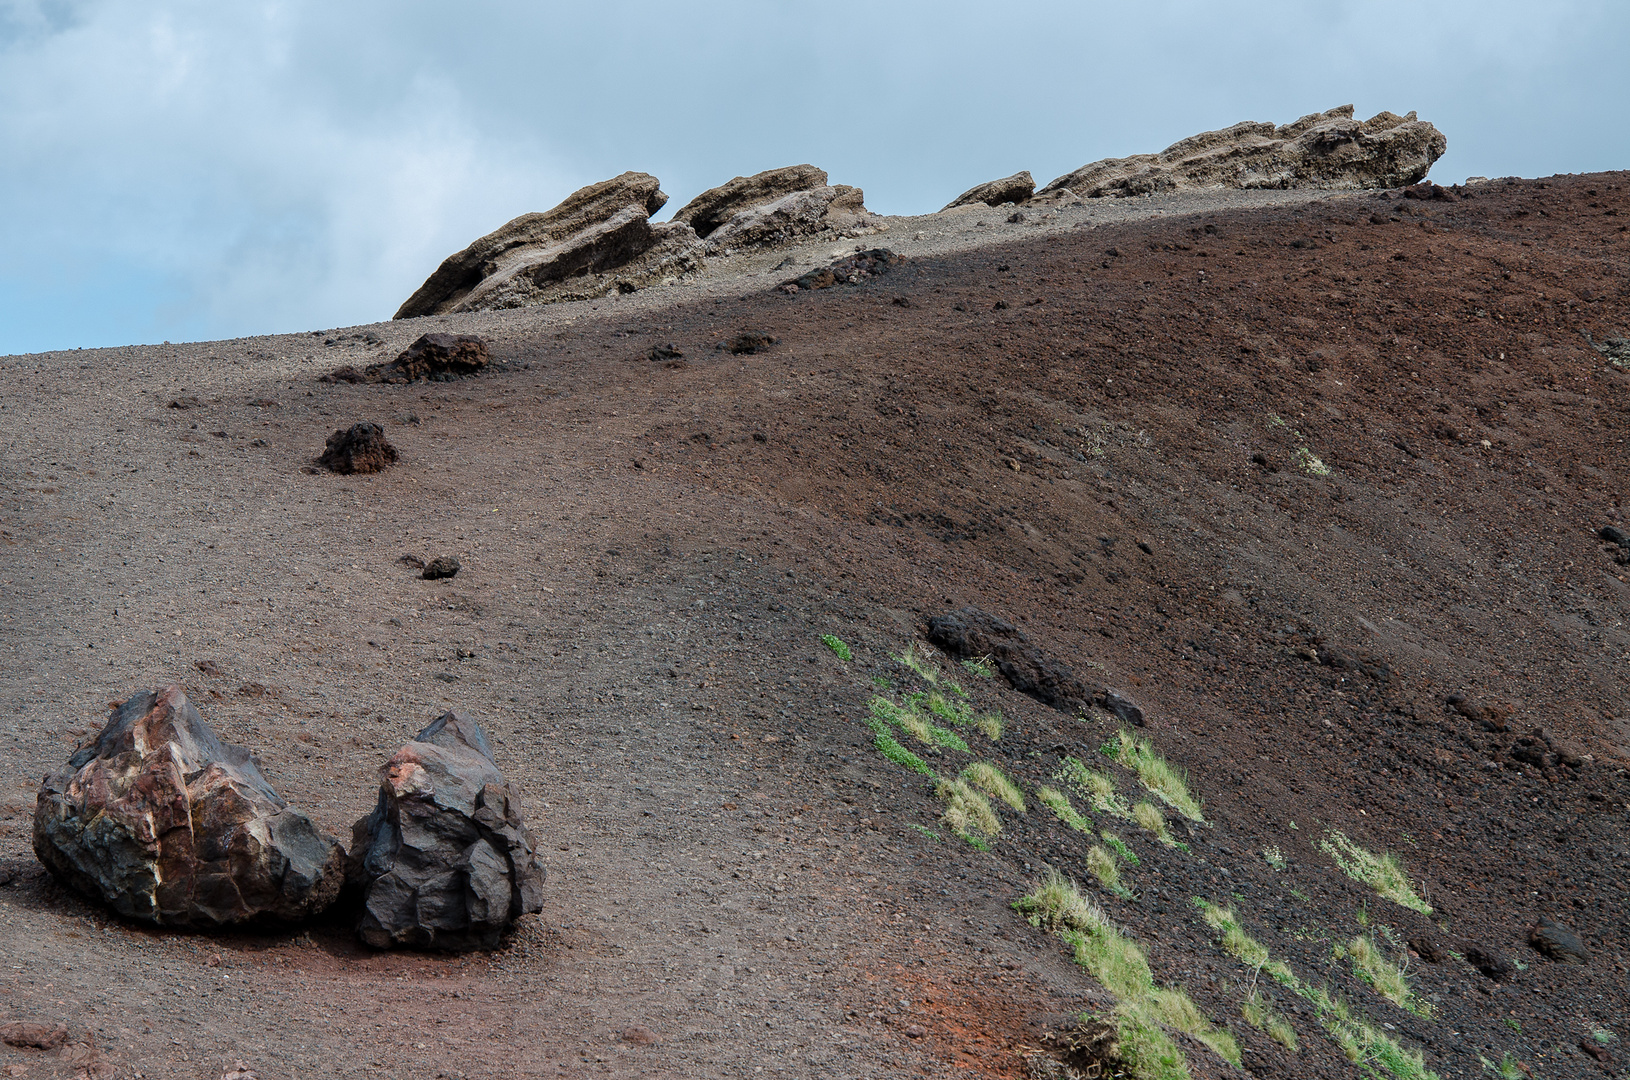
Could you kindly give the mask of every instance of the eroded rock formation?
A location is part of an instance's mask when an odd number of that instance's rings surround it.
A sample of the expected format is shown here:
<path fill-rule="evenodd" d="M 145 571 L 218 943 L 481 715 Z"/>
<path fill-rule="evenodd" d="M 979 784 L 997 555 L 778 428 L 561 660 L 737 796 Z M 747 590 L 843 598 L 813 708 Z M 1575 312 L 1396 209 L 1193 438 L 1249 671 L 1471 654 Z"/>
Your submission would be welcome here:
<path fill-rule="evenodd" d="M 656 178 L 643 173 L 629 172 L 579 190 L 551 210 L 520 216 L 448 258 L 400 308 L 395 318 L 523 306 L 630 291 L 692 272 L 701 266 L 701 246 L 690 226 L 680 221 L 653 225 L 649 219 L 668 201 Z"/>
<path fill-rule="evenodd" d="M 1261 122 L 1243 122 L 1222 130 L 1202 133 L 1179 141 L 1160 153 L 1095 161 L 1053 181 L 1037 193 L 1038 197 L 1067 190 L 1081 197 L 1121 197 L 1219 187 L 1250 189 L 1310 188 L 1352 190 L 1399 187 L 1419 182 L 1446 149 L 1446 138 L 1432 124 L 1418 120 L 1414 111 L 1403 117 L 1384 111 L 1365 121 L 1354 120 L 1352 105 L 1345 105 L 1280 126 Z"/>
<path fill-rule="evenodd" d="M 116 709 L 95 742 L 76 751 L 64 769 L 46 778 L 38 794 L 33 833 L 34 852 L 56 877 L 87 896 L 102 900 L 121 915 L 164 925 L 210 927 L 259 922 L 294 922 L 321 912 L 338 894 L 343 882 L 344 850 L 272 789 L 248 749 L 222 743 L 187 699 L 180 685 L 134 696 Z"/>
<path fill-rule="evenodd" d="M 848 185 L 829 185 L 826 172 L 806 164 L 761 172 L 750 177 L 737 177 L 721 186 L 702 193 L 675 214 L 674 221 L 690 223 L 711 253 L 725 250 L 776 246 L 828 232 L 850 237 L 882 231 L 882 223 L 864 207 L 864 192 Z"/>
<path fill-rule="evenodd" d="M 380 426 L 369 422 L 362 422 L 345 429 L 338 429 L 327 439 L 324 452 L 317 460 L 317 465 L 340 475 L 377 473 L 398 460 L 398 452 L 388 440 Z"/>
<path fill-rule="evenodd" d="M 975 205 L 997 206 L 1009 203 L 1021 203 L 1027 201 L 1035 193 L 1035 183 L 1029 171 L 1022 171 L 1009 177 L 984 183 L 969 190 L 947 205 L 941 212 L 959 207 Z"/>
<path fill-rule="evenodd" d="M 450 711 L 426 727 L 380 768 L 381 786 L 375 810 L 355 825 L 349 879 L 360 891 L 362 910 L 358 931 L 363 941 L 376 948 L 401 946 L 459 951 L 496 947 L 517 916 L 541 910 L 544 872 L 520 813 L 517 799 L 495 764 L 488 741 L 474 720 Z"/>

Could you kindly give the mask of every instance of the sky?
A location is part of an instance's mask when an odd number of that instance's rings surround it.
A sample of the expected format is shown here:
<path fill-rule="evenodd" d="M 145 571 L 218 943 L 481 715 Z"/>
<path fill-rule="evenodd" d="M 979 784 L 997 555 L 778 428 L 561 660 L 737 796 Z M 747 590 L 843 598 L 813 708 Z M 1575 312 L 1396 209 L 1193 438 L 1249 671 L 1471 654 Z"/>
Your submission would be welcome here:
<path fill-rule="evenodd" d="M 865 190 L 868 208 L 890 214 L 933 212 L 972 185 L 1028 168 L 1041 184 L 1097 158 L 1160 150 L 1181 137 L 1248 119 L 1281 122 L 1350 102 L 1361 116 L 1415 110 L 1446 133 L 1449 149 L 1430 174 L 1436 180 L 1630 169 L 1624 56 L 1630 55 L 1630 4 L 1622 0 L 1346 0 L 1172 0 L 978 3 L 944 0 L 813 6 L 776 0 L 598 4 L 537 2 L 187 2 L 183 0 L 0 0 L 0 354 L 333 328 L 387 319 L 444 257 L 521 213 L 548 209 L 577 188 L 631 169 L 656 174 L 672 199 L 662 218 L 699 192 L 742 174 L 808 161 Z"/>

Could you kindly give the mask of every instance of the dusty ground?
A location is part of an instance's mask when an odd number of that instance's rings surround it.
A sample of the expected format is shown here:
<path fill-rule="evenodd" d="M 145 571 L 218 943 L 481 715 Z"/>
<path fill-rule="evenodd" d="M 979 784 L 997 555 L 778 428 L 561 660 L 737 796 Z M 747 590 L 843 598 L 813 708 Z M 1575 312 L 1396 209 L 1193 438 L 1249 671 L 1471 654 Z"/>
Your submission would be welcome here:
<path fill-rule="evenodd" d="M 874 284 L 785 296 L 777 257 L 722 262 L 705 281 L 598 303 L 239 341 L 0 359 L 0 525 L 6 765 L 0 815 L 0 1019 L 63 1020 L 123 1075 L 217 1078 L 236 1059 L 273 1076 L 1018 1076 L 1046 1028 L 1109 1000 L 1063 950 L 1008 908 L 1047 863 L 1083 879 L 1086 840 L 1032 805 L 983 853 L 946 832 L 930 783 L 879 757 L 864 722 L 879 677 L 903 691 L 913 678 L 891 658 L 944 609 L 974 602 L 1013 619 L 1046 649 L 1143 706 L 1155 744 L 1188 772 L 1209 818 L 1170 850 L 1126 822 L 1133 901 L 1101 895 L 1156 969 L 1239 1037 L 1255 1076 L 1357 1076 L 1294 996 L 1269 996 L 1301 1036 L 1294 1058 L 1239 1017 L 1249 973 L 1218 949 L 1190 898 L 1230 902 L 1271 950 L 1393 1031 L 1443 1076 L 1477 1076 L 1505 1053 L 1546 1078 L 1624 1073 L 1621 1042 L 1603 1064 L 1580 1048 L 1598 1029 L 1625 1039 L 1630 702 L 1626 575 L 1594 531 L 1621 518 L 1630 376 L 1587 343 L 1630 331 L 1630 175 L 1481 184 L 1462 202 L 1287 195 L 1096 204 L 1008 224 L 1005 211 L 899 221 L 877 238 L 912 261 Z M 34 789 L 119 698 L 180 679 L 224 738 L 256 748 L 274 785 L 342 838 L 373 801 L 374 770 L 396 745 L 449 705 L 482 718 L 549 857 L 548 905 L 500 955 L 460 958 L 366 953 L 338 926 L 298 934 L 199 936 L 125 926 L 48 881 L 28 850 Z M 1007 734 L 972 747 L 1030 787 L 1053 776 L 1062 752 L 1091 760 L 1114 727 L 1102 715 L 1075 719 L 969 675 L 975 703 L 1004 712 Z M 506 369 L 474 380 L 400 387 L 318 384 L 326 369 L 391 355 L 424 329 L 481 330 Z M 1411 966 L 1431 1021 L 1386 1004 L 1330 955 L 1366 925 L 1438 938 L 1457 955 Z M 1437 911 L 1418 916 L 1347 880 L 1315 845 L 1327 826 L 1401 855 Z M 377 477 L 303 473 L 336 426 L 383 423 L 403 462 Z M 1584 966 L 1548 962 L 1524 943 L 1544 914 L 1580 931 L 1593 954 Z M 0 1048 L 0 1065 L 40 1077 L 74 1075 L 76 1057 Z M 447 553 L 466 567 L 450 582 L 422 582 L 397 559 Z M 1591 756 L 1570 768 L 1518 741 L 1539 727 Z M 781 339 L 767 354 L 734 357 L 712 345 L 747 328 Z M 1457 958 L 1476 945 L 1523 965 L 1498 983 Z M 1455 694 L 1512 713 L 1499 732 L 1444 705 Z M 1185 1042 L 1195 1076 L 1234 1072 L 1207 1050 Z M 793 265 L 811 266 L 854 243 L 801 248 Z M 678 345 L 682 367 L 645 359 L 656 343 Z M 819 644 L 825 632 L 855 647 L 847 664 Z"/>

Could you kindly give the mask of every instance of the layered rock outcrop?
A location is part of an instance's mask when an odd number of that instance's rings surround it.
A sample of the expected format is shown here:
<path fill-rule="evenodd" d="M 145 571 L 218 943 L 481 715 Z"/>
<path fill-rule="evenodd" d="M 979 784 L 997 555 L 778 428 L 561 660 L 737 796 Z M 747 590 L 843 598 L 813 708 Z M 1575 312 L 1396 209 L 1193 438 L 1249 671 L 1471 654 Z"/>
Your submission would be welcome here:
<path fill-rule="evenodd" d="M 402 946 L 458 951 L 496 948 L 517 916 L 541 910 L 544 871 L 520 814 L 518 800 L 494 762 L 489 742 L 474 720 L 450 711 L 422 730 L 380 769 L 381 785 L 375 810 L 355 825 L 349 881 L 360 890 L 362 912 L 357 932 L 364 942 L 376 948 Z"/>
<path fill-rule="evenodd" d="M 1414 112 L 1402 117 L 1384 111 L 1365 121 L 1355 120 L 1349 104 L 1281 126 L 1259 122 L 1246 122 L 1183 139 L 1162 152 L 1093 162 L 1057 179 L 1036 193 L 1039 197 L 1067 190 L 1080 197 L 1123 197 L 1208 188 L 1273 189 L 1305 188 L 1356 190 L 1399 187 L 1419 182 L 1446 149 L 1446 138 L 1432 124 L 1419 120 Z"/>
<path fill-rule="evenodd" d="M 1029 171 L 1022 171 L 1006 178 L 992 181 L 976 186 L 949 203 L 941 212 L 965 206 L 981 205 L 993 207 L 1010 203 L 1022 203 L 1031 198 L 1035 191 L 1035 183 Z"/>
<path fill-rule="evenodd" d="M 336 898 L 343 883 L 344 850 L 272 789 L 248 749 L 221 743 L 177 685 L 134 696 L 117 708 L 94 743 L 79 749 L 62 770 L 46 778 L 39 792 L 33 826 L 34 852 L 54 875 L 84 895 L 103 901 L 121 915 L 169 926 L 215 927 L 258 922 L 295 922 L 320 912 Z"/>
<path fill-rule="evenodd" d="M 732 249 L 771 247 L 830 232 L 849 237 L 883 231 L 880 220 L 864 208 L 864 191 L 853 186 L 828 184 L 828 173 L 807 163 L 763 172 L 749 177 L 737 177 L 726 184 L 702 193 L 675 214 L 673 221 L 690 224 L 711 253 Z"/>
<path fill-rule="evenodd" d="M 654 224 L 649 219 L 668 201 L 656 178 L 644 173 L 631 172 L 581 189 L 547 212 L 522 215 L 449 257 L 401 307 L 393 318 L 515 307 L 626 292 L 693 272 L 701 266 L 701 246 L 692 227 L 682 222 Z"/>

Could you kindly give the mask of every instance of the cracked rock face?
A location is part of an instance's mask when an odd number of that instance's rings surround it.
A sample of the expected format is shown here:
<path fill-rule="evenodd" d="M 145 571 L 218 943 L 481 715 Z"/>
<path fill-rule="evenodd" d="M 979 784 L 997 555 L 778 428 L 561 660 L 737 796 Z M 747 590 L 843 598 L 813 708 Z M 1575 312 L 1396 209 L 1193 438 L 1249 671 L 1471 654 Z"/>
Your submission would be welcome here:
<path fill-rule="evenodd" d="M 450 711 L 429 725 L 380 768 L 381 786 L 375 810 L 355 825 L 349 878 L 361 891 L 362 914 L 357 932 L 364 942 L 376 948 L 407 947 L 461 951 L 496 948 L 517 916 L 541 910 L 544 871 L 520 815 L 518 801 L 494 761 L 488 741 L 474 720 Z"/>
<path fill-rule="evenodd" d="M 1160 153 L 1093 162 L 1048 184 L 1036 197 L 1068 191 L 1080 197 L 1125 197 L 1210 188 L 1359 190 L 1401 187 L 1419 182 L 1446 149 L 1446 139 L 1432 124 L 1418 120 L 1414 111 L 1403 117 L 1385 111 L 1365 121 L 1354 120 L 1352 105 L 1345 105 L 1278 127 L 1270 123 L 1246 122 L 1185 138 Z"/>
<path fill-rule="evenodd" d="M 674 221 L 691 225 L 710 254 L 734 250 L 780 246 L 827 232 L 852 237 L 883 231 L 884 226 L 864 207 L 864 192 L 848 185 L 829 185 L 827 172 L 805 163 L 738 178 L 699 195 L 674 215 Z"/>
<path fill-rule="evenodd" d="M 959 207 L 978 205 L 994 207 L 1008 203 L 1023 203 L 1031 198 L 1035 191 L 1034 181 L 1029 171 L 1022 171 L 1009 177 L 984 183 L 969 190 L 943 208 L 941 212 Z"/>
<path fill-rule="evenodd" d="M 121 915 L 162 925 L 208 927 L 299 921 L 321 912 L 336 898 L 343 883 L 344 850 L 272 789 L 248 749 L 221 743 L 177 685 L 134 696 L 117 708 L 95 742 L 78 750 L 64 769 L 46 778 L 37 798 L 33 836 L 36 855 L 56 877 L 85 895 L 102 900 Z"/>
<path fill-rule="evenodd" d="M 701 267 L 701 246 L 692 228 L 683 223 L 652 224 L 649 219 L 668 201 L 656 178 L 644 173 L 629 172 L 581 189 L 547 212 L 522 215 L 449 257 L 401 307 L 394 318 L 517 307 L 631 291 L 685 275 Z"/>

